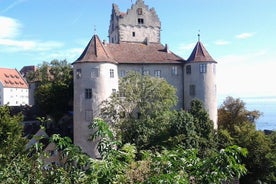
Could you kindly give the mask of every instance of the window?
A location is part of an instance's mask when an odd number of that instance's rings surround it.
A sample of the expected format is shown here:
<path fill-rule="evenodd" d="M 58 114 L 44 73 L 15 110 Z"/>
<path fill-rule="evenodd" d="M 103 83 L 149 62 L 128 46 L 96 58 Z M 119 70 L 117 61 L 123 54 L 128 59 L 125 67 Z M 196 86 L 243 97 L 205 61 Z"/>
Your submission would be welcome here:
<path fill-rule="evenodd" d="M 186 74 L 191 74 L 191 65 L 187 65 L 189 66 L 186 66 Z"/>
<path fill-rule="evenodd" d="M 138 24 L 144 24 L 144 19 L 142 18 L 138 18 Z"/>
<path fill-rule="evenodd" d="M 137 14 L 140 15 L 142 15 L 142 8 L 138 8 L 137 10 Z"/>
<path fill-rule="evenodd" d="M 154 72 L 154 76 L 157 77 L 161 77 L 161 71 L 159 70 L 155 70 Z"/>
<path fill-rule="evenodd" d="M 143 70 L 142 73 L 142 75 L 150 75 L 150 71 L 148 70 Z"/>
<path fill-rule="evenodd" d="M 195 89 L 196 91 L 195 87 L 196 89 L 195 85 L 191 85 L 190 84 L 189 89 L 190 96 L 195 96 L 196 92 Z"/>
<path fill-rule="evenodd" d="M 135 32 L 132 32 L 132 36 L 135 37 Z"/>
<path fill-rule="evenodd" d="M 76 72 L 76 78 L 79 79 L 81 78 L 81 71 L 82 73 L 81 69 L 77 69 Z"/>
<path fill-rule="evenodd" d="M 114 78 L 114 69 L 110 69 L 110 78 Z"/>
<path fill-rule="evenodd" d="M 115 94 L 116 94 L 116 89 L 112 89 L 112 93 Z"/>
<path fill-rule="evenodd" d="M 126 73 L 125 70 L 120 70 L 120 77 L 125 77 Z"/>
<path fill-rule="evenodd" d="M 85 88 L 85 99 L 91 99 L 92 97 L 92 89 L 91 88 L 87 88 L 86 90 Z"/>
<path fill-rule="evenodd" d="M 177 74 L 178 76 L 177 70 L 177 66 L 173 66 L 172 69 L 172 75 L 176 76 Z"/>
<path fill-rule="evenodd" d="M 199 65 L 200 73 L 206 73 L 207 71 L 207 64 L 201 64 Z"/>
<path fill-rule="evenodd" d="M 95 78 L 99 77 L 99 69 L 97 68 L 92 68 L 91 71 L 91 78 Z"/>

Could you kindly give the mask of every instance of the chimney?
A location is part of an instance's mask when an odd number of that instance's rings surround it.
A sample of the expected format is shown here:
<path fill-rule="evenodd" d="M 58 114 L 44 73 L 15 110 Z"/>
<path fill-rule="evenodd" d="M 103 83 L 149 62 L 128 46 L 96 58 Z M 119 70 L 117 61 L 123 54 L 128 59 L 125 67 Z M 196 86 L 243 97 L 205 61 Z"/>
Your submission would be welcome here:
<path fill-rule="evenodd" d="M 170 52 L 168 44 L 165 44 L 165 50 L 164 48 L 165 52 L 170 53 Z"/>

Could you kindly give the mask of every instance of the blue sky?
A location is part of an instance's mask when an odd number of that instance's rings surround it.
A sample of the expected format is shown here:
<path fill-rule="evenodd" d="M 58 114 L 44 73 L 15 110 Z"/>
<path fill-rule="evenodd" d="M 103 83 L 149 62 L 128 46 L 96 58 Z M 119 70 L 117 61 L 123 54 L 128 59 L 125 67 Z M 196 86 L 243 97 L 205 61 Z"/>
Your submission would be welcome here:
<path fill-rule="evenodd" d="M 276 19 L 276 0 L 144 0 L 149 7 L 154 7 L 162 23 L 161 42 L 169 45 L 170 50 L 186 59 L 188 58 L 197 41 L 198 30 L 200 30 L 201 40 L 211 55 L 218 63 L 217 70 L 218 94 L 221 98 L 230 95 L 236 97 L 265 96 L 276 96 L 276 85 L 274 81 L 276 77 Z M 37 65 L 45 61 L 50 61 L 54 59 L 67 59 L 69 63 L 77 59 L 94 33 L 94 27 L 96 27 L 96 32 L 102 40 L 107 39 L 112 3 L 118 4 L 121 11 L 126 11 L 131 5 L 131 0 L 105 0 L 101 1 L 93 0 L 0 0 L 0 67 L 15 68 L 20 69 L 25 65 Z"/>

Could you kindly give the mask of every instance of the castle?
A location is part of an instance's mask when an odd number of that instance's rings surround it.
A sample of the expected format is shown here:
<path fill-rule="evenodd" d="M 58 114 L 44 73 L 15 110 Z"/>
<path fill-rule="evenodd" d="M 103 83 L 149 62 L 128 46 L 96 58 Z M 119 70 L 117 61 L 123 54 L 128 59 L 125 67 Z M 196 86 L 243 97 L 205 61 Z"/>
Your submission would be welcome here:
<path fill-rule="evenodd" d="M 162 45 L 160 42 L 161 23 L 154 9 L 150 9 L 145 5 L 143 0 L 137 0 L 126 13 L 120 12 L 117 5 L 113 3 L 109 29 L 109 43 L 102 42 L 98 36 L 94 35 L 79 58 L 73 63 L 74 77 L 74 143 L 79 146 L 92 157 L 96 157 L 96 146 L 92 143 L 88 141 L 89 131 L 88 127 L 93 117 L 96 117 L 99 113 L 101 102 L 109 97 L 114 92 L 118 91 L 118 80 L 126 75 L 128 71 L 135 71 L 145 75 L 150 75 L 163 78 L 177 89 L 178 103 L 176 108 L 188 110 L 190 107 L 190 102 L 195 98 L 201 100 L 214 123 L 214 128 L 217 128 L 217 108 L 216 85 L 216 62 L 207 51 L 199 39 L 187 61 L 170 51 L 167 45 Z"/>

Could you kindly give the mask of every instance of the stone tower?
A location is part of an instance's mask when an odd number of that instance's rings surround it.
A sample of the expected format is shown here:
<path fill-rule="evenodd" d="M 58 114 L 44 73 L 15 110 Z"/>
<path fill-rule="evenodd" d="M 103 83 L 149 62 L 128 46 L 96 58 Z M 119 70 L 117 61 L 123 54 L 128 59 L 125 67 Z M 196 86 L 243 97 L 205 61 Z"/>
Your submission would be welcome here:
<path fill-rule="evenodd" d="M 120 12 L 118 6 L 114 3 L 112 7 L 112 12 L 110 21 L 109 32 L 109 43 L 133 42 L 145 42 L 160 43 L 160 35 L 161 23 L 154 9 L 153 8 L 149 9 L 147 5 L 145 5 L 143 0 L 137 0 L 135 4 L 133 4 L 131 8 L 126 13 Z"/>
<path fill-rule="evenodd" d="M 210 118 L 214 123 L 214 128 L 217 129 L 217 105 L 216 82 L 216 66 L 217 62 L 213 59 L 202 44 L 199 39 L 190 56 L 187 61 L 187 62 L 184 66 L 184 109 L 190 109 L 190 104 L 193 99 L 197 99 L 201 100 L 204 104 L 205 108 L 209 114 Z"/>
<path fill-rule="evenodd" d="M 99 113 L 99 107 L 102 101 L 107 99 L 112 93 L 118 91 L 118 77 L 117 64 L 111 55 L 106 48 L 106 46 L 102 43 L 97 35 L 94 35 L 81 55 L 73 64 L 74 78 L 74 144 L 75 144 L 81 147 L 83 151 L 87 153 L 94 158 L 97 157 L 96 143 L 88 141 L 89 134 L 92 132 L 88 130 L 88 126 L 91 122 L 92 118 L 97 116 Z"/>

